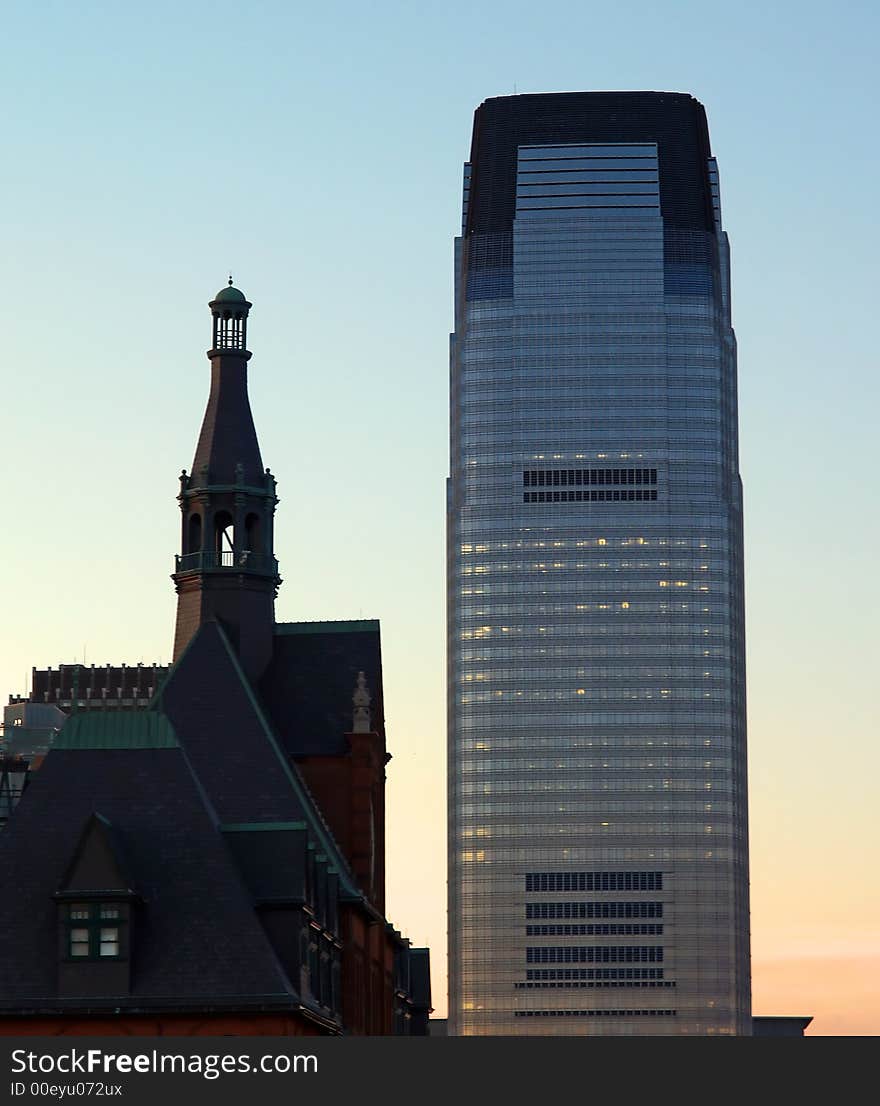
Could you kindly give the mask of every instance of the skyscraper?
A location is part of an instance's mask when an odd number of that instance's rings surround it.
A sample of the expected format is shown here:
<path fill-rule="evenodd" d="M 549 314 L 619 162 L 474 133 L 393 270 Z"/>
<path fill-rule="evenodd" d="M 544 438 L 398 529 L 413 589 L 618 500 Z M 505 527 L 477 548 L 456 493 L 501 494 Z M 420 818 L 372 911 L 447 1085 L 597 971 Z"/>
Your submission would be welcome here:
<path fill-rule="evenodd" d="M 476 111 L 470 161 L 465 165 L 462 232 L 455 245 L 455 327 L 451 348 L 451 451 L 448 508 L 450 1030 L 458 1034 L 749 1034 L 750 1002 L 742 519 L 737 453 L 736 349 L 730 314 L 728 241 L 721 224 L 718 176 L 702 104 L 686 94 L 635 92 L 527 95 L 486 100 Z"/>

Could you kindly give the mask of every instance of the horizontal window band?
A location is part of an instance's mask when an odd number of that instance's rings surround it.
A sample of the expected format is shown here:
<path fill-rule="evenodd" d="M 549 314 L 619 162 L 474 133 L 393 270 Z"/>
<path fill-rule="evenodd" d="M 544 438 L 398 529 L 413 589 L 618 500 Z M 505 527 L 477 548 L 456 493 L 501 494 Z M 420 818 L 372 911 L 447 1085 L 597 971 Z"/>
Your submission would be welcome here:
<path fill-rule="evenodd" d="M 608 157 L 650 157 L 657 158 L 657 142 L 620 143 L 609 143 L 569 143 L 525 144 L 518 146 L 517 154 L 519 161 L 547 158 L 574 157 L 585 158 Z M 714 171 L 717 177 L 717 166 Z"/>
<path fill-rule="evenodd" d="M 578 1016 L 591 1017 L 601 1017 L 610 1016 L 627 1017 L 650 1016 L 677 1016 L 677 1010 L 649 1010 L 645 1009 L 631 1010 L 615 1010 L 550 1010 L 514 1011 L 514 1017 L 574 1017 Z"/>
<path fill-rule="evenodd" d="M 617 195 L 613 197 L 583 197 L 584 201 L 596 199 L 604 202 L 561 203 L 547 202 L 556 199 L 564 199 L 568 201 L 573 197 L 522 198 L 518 200 L 516 210 L 520 212 L 535 210 L 578 210 L 586 208 L 609 209 L 646 210 L 659 211 L 659 196 L 653 204 L 648 202 L 632 203 L 623 202 L 630 197 Z M 638 196 L 639 200 L 651 198 Z M 615 203 L 604 201 L 614 199 Z"/>
<path fill-rule="evenodd" d="M 607 167 L 599 168 L 591 166 L 575 166 L 566 162 L 553 167 L 548 167 L 539 162 L 520 167 L 517 172 L 517 184 L 556 175 L 569 177 L 577 175 L 590 179 L 618 179 L 625 181 L 653 178 L 659 182 L 659 172 L 657 168 L 646 164 L 637 168 L 616 166 L 612 168 Z"/>
<path fill-rule="evenodd" d="M 663 936 L 663 925 L 650 923 L 590 923 L 588 924 L 559 924 L 527 925 L 526 936 L 643 936 L 648 935 Z"/>
<path fill-rule="evenodd" d="M 557 963 L 637 963 L 641 962 L 662 963 L 664 958 L 664 950 L 662 946 L 599 946 L 531 946 L 526 948 L 526 962 L 530 964 Z"/>
<path fill-rule="evenodd" d="M 623 988 L 627 989 L 644 988 L 675 988 L 677 984 L 673 981 L 655 980 L 619 980 L 621 981 L 571 982 L 519 982 L 514 984 L 515 989 L 560 989 L 564 990 L 585 989 L 602 989 Z"/>
<path fill-rule="evenodd" d="M 517 198 L 538 199 L 562 196 L 570 196 L 574 198 L 581 196 L 631 196 L 638 195 L 651 196 L 659 193 L 657 182 L 645 181 L 622 181 L 618 182 L 569 180 L 563 181 L 544 180 L 531 182 L 523 181 L 518 186 Z"/>
<path fill-rule="evenodd" d="M 530 981 L 542 980 L 571 981 L 619 981 L 648 980 L 655 981 L 664 980 L 664 968 L 604 968 L 589 969 L 567 968 L 565 969 L 528 969 L 525 978 Z"/>
<path fill-rule="evenodd" d="M 534 486 L 656 485 L 658 473 L 657 468 L 592 468 L 588 469 L 544 469 L 523 471 L 523 486 Z"/>
<path fill-rule="evenodd" d="M 613 490 L 591 489 L 593 490 L 573 490 L 551 491 L 523 492 L 523 503 L 591 502 L 617 502 L 656 501 L 658 497 L 657 489 Z"/>
<path fill-rule="evenodd" d="M 528 903 L 525 916 L 529 919 L 562 918 L 661 918 L 663 914 L 663 902 L 619 902 L 597 901 L 586 902 Z"/>
<path fill-rule="evenodd" d="M 646 153 L 633 155 L 594 155 L 549 156 L 527 158 L 519 157 L 517 167 L 517 172 L 542 168 L 560 169 L 567 167 L 579 169 L 651 169 L 658 170 L 659 160 L 656 155 Z"/>
<path fill-rule="evenodd" d="M 544 872 L 526 874 L 526 892 L 549 891 L 566 891 L 663 890 L 663 873 L 659 871 L 624 871 L 607 872 Z"/>

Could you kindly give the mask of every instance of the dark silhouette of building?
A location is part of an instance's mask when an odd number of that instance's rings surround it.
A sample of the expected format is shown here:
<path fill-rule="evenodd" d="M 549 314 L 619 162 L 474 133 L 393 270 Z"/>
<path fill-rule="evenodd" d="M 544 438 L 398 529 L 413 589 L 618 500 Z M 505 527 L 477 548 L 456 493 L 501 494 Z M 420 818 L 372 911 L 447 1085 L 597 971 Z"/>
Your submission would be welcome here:
<path fill-rule="evenodd" d="M 213 319 L 213 343 L 208 355 L 211 362 L 211 389 L 190 475 L 181 472 L 179 501 L 182 515 L 181 551 L 174 576 L 179 599 L 173 657 L 176 661 L 205 620 L 215 618 L 225 625 L 247 677 L 258 681 L 273 655 L 274 600 L 281 581 L 273 551 L 272 527 L 276 505 L 275 482 L 268 468 L 264 470 L 247 394 L 247 364 L 252 354 L 246 349 L 247 321 L 251 305 L 231 283 L 210 303 Z"/>
<path fill-rule="evenodd" d="M 10 695 L 8 704 L 4 707 L 0 738 L 0 762 L 15 763 L 15 768 L 0 774 L 0 828 L 23 792 L 31 773 L 37 770 L 71 712 L 78 709 L 107 710 L 127 710 L 147 707 L 169 670 L 169 666 L 139 664 L 135 666 L 98 666 L 75 663 L 42 670 L 33 668 L 31 691 L 26 695 Z"/>
<path fill-rule="evenodd" d="M 29 766 L 29 762 L 20 756 L 11 755 L 0 748 L 0 830 L 3 827 L 20 799 L 27 781 Z"/>
<path fill-rule="evenodd" d="M 74 709 L 127 709 L 147 706 L 170 669 L 165 665 L 90 665 L 75 663 L 61 665 L 56 669 L 32 669 L 32 684 L 30 692 L 24 696 L 10 695 L 8 707 L 4 708 L 4 723 L 7 728 L 21 723 L 27 728 L 43 729 L 53 720 L 50 716 L 53 709 L 68 713 Z M 27 704 L 40 705 L 45 718 L 27 708 Z"/>
<path fill-rule="evenodd" d="M 178 603 L 173 666 L 126 679 L 123 670 L 62 666 L 60 680 L 36 671 L 29 701 L 71 715 L 49 740 L 47 752 L 0 837 L 0 931 L 16 956 L 0 958 L 0 1033 L 426 1034 L 430 1005 L 429 950 L 413 948 L 384 917 L 384 793 L 386 761 L 379 626 L 375 621 L 276 624 L 273 604 L 280 581 L 271 532 L 277 500 L 274 477 L 263 467 L 247 396 L 246 326 L 250 303 L 230 284 L 212 302 L 211 390 L 191 474 L 180 476 L 182 539 L 174 574 Z"/>
<path fill-rule="evenodd" d="M 752 1016 L 752 1035 L 758 1037 L 804 1037 L 806 1029 L 813 1020 L 812 1016 Z"/>

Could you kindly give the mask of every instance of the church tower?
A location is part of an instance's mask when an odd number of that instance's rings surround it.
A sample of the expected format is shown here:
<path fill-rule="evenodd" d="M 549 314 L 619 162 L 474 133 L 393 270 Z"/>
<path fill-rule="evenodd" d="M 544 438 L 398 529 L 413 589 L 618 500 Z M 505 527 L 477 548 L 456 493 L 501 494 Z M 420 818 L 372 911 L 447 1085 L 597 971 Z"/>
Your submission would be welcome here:
<path fill-rule="evenodd" d="M 274 600 L 281 582 L 273 549 L 273 518 L 277 501 L 275 479 L 263 466 L 247 392 L 247 363 L 252 355 L 246 347 L 248 313 L 252 305 L 230 279 L 228 287 L 224 287 L 209 304 L 213 320 L 210 392 L 190 475 L 181 471 L 179 501 L 182 515 L 181 550 L 173 577 L 178 597 L 174 658 L 176 662 L 202 623 L 213 619 L 221 623 L 251 681 L 257 681 L 271 658 L 274 627 Z"/>

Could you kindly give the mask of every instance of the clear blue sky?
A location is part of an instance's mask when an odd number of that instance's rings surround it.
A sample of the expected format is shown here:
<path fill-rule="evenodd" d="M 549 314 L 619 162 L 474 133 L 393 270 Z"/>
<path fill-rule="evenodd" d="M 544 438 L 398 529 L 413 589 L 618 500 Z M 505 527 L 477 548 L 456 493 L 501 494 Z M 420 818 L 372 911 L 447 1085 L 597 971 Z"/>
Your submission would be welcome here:
<path fill-rule="evenodd" d="M 190 462 L 207 392 L 208 301 L 229 271 L 252 300 L 252 401 L 265 459 L 279 478 L 280 619 L 382 618 L 390 744 L 389 902 L 394 922 L 434 950 L 439 990 L 445 939 L 443 520 L 452 256 L 473 109 L 486 97 L 520 92 L 627 88 L 690 91 L 706 105 L 733 252 L 734 320 L 740 344 L 741 451 L 746 503 L 755 974 L 758 1012 L 817 1012 L 817 1026 L 833 1031 L 835 1010 L 865 1006 L 854 990 L 839 999 L 776 987 L 787 956 L 804 979 L 832 953 L 855 968 L 880 955 L 871 835 L 876 842 L 877 516 L 877 180 L 877 4 L 503 3 L 92 3 L 5 4 L 0 76 L 3 97 L 2 406 L 3 419 L 0 696 L 24 689 L 31 665 L 168 659 L 175 601 L 169 574 L 178 538 L 177 473 Z"/>

